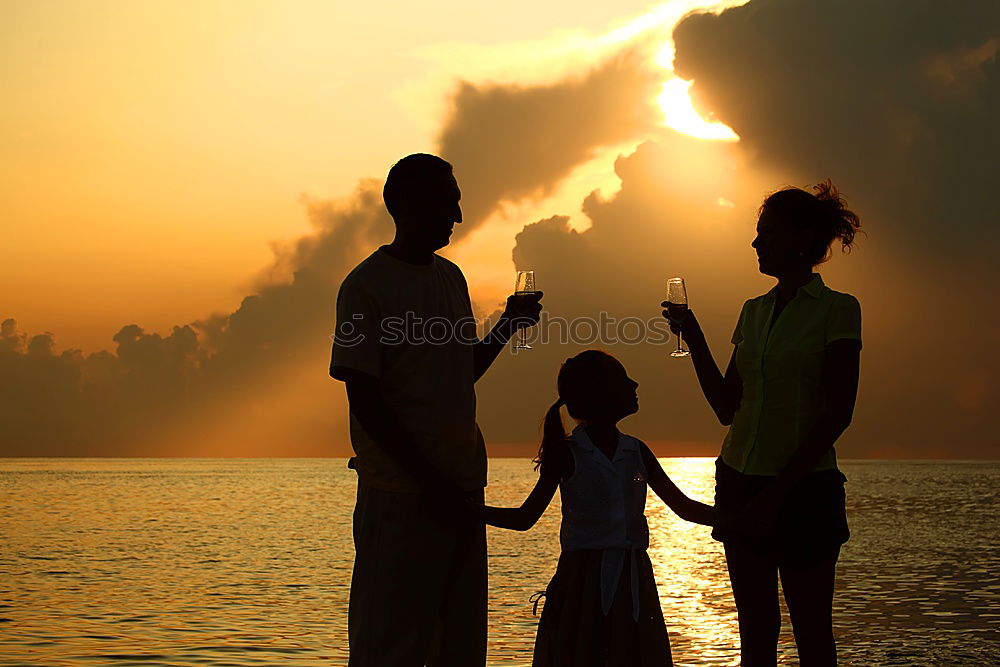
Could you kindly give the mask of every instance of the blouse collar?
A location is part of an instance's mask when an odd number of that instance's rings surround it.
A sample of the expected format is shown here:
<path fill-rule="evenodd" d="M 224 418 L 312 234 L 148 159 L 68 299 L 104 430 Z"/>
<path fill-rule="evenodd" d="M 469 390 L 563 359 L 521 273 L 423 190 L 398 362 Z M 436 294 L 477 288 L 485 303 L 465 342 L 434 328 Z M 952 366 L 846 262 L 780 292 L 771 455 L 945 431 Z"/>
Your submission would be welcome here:
<path fill-rule="evenodd" d="M 825 285 L 819 273 L 812 273 L 812 277 L 810 281 L 798 288 L 796 295 L 803 293 L 810 297 L 817 299 L 821 297 Z M 770 297 L 774 298 L 777 294 L 777 284 L 766 294 Z"/>
<path fill-rule="evenodd" d="M 619 432 L 614 455 L 613 460 L 610 460 L 590 439 L 583 425 L 581 424 L 574 428 L 571 435 L 572 439 L 579 445 L 590 453 L 592 457 L 596 459 L 603 464 L 613 468 L 613 463 L 620 461 L 626 452 L 631 452 L 638 451 L 638 447 L 637 443 L 634 439 Z"/>

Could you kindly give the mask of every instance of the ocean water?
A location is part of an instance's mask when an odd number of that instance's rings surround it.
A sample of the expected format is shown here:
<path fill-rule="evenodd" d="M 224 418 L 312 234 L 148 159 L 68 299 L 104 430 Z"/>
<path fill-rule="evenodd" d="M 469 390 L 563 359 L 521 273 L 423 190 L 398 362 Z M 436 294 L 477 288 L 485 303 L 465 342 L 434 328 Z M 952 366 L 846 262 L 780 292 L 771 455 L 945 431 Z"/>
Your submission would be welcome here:
<path fill-rule="evenodd" d="M 0 665 L 50 666 L 334 666 L 347 664 L 346 618 L 353 553 L 350 527 L 356 480 L 342 459 L 0 459 Z M 1000 462 L 857 462 L 841 464 L 848 477 L 848 507 L 853 536 L 842 551 L 834 616 L 842 665 L 1000 665 Z M 651 530 L 650 552 L 677 665 L 738 665 L 737 620 L 720 545 L 711 540 L 708 528 L 682 522 L 651 494 L 646 508 Z M 527 598 L 548 583 L 558 555 L 558 496 L 537 526 L 526 534 L 490 529 L 490 665 L 529 665 L 536 622 Z M 488 503 L 516 506 L 536 479 L 527 459 L 491 460 Z M 711 459 L 661 459 L 670 477 L 691 496 L 712 502 Z M 798 664 L 786 615 L 780 645 L 780 664 Z"/>

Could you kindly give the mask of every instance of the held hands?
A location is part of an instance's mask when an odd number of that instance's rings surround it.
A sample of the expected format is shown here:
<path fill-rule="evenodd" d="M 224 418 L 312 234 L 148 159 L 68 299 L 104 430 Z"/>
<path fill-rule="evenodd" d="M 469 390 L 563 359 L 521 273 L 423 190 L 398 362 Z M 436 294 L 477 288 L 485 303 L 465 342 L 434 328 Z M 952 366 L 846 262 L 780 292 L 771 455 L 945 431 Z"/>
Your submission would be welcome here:
<path fill-rule="evenodd" d="M 445 477 L 440 477 L 433 482 L 422 485 L 422 494 L 430 512 L 442 523 L 455 527 L 471 523 L 482 523 L 483 506 L 473 499 L 472 495 L 466 492 Z"/>
<path fill-rule="evenodd" d="M 764 490 L 748 502 L 743 508 L 736 512 L 718 515 L 721 527 L 740 534 L 753 537 L 764 537 L 772 535 L 777 531 L 778 516 L 782 503 L 782 498 L 778 495 Z"/>
<path fill-rule="evenodd" d="M 543 295 L 542 291 L 536 291 L 530 293 L 514 294 L 508 297 L 502 317 L 510 321 L 514 331 L 537 324 L 539 320 L 542 307 L 540 301 Z"/>

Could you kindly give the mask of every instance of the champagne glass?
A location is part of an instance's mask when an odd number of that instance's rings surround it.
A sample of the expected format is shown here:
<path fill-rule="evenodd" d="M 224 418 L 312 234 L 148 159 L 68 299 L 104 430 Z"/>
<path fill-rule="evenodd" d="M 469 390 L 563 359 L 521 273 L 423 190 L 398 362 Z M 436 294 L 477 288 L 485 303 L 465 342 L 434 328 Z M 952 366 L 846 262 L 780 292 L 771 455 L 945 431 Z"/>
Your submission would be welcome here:
<path fill-rule="evenodd" d="M 666 295 L 668 316 L 674 324 L 679 324 L 683 319 L 688 307 L 688 299 L 684 279 L 680 277 L 668 278 L 666 289 Z M 677 349 L 671 352 L 671 357 L 684 357 L 689 356 L 690 352 L 683 348 L 681 332 L 677 332 Z"/>
<path fill-rule="evenodd" d="M 527 271 L 517 271 L 515 287 L 515 296 L 522 297 L 533 296 L 535 292 L 535 282 L 534 273 L 531 269 Z M 515 350 L 524 349 L 533 349 L 527 342 L 525 327 L 518 329 L 516 343 L 514 347 Z"/>

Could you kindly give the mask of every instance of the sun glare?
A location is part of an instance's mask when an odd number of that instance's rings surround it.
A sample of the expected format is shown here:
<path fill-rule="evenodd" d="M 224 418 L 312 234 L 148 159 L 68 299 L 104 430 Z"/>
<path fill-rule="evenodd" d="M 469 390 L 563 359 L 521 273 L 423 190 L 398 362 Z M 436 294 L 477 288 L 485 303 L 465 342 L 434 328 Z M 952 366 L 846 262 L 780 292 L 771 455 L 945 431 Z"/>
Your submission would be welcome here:
<path fill-rule="evenodd" d="M 664 124 L 678 131 L 700 139 L 730 141 L 739 141 L 739 136 L 730 128 L 721 122 L 705 120 L 694 108 L 689 94 L 689 89 L 693 82 L 677 78 L 673 78 L 666 82 L 658 98 L 658 102 L 664 114 Z"/>

